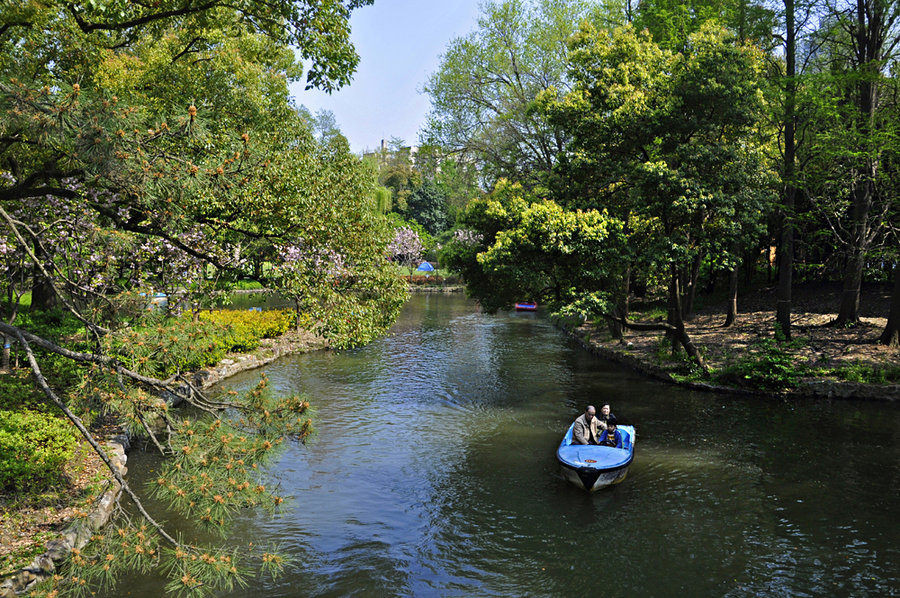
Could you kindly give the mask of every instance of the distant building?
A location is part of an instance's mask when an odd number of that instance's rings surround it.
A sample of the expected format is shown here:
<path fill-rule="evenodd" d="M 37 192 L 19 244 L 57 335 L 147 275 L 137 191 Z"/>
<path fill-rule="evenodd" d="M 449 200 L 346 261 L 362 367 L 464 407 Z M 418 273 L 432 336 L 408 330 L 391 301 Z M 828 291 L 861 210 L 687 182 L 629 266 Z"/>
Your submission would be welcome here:
<path fill-rule="evenodd" d="M 377 150 L 367 150 L 363 152 L 362 157 L 373 159 L 380 165 L 384 165 L 390 162 L 394 162 L 398 160 L 409 161 L 410 164 L 415 165 L 418 152 L 418 146 L 402 146 L 396 150 L 390 149 L 386 140 L 382 139 Z"/>

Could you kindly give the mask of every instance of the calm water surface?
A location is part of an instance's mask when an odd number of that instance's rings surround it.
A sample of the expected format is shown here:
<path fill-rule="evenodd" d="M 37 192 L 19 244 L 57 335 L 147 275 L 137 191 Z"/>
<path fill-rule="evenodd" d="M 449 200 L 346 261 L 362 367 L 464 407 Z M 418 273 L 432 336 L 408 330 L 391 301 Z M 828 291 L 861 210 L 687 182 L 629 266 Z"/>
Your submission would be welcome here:
<path fill-rule="evenodd" d="M 484 314 L 460 295 L 414 295 L 390 335 L 362 349 L 339 353 L 321 352 L 282 359 L 265 370 L 276 390 L 307 393 L 317 409 L 317 436 L 308 445 L 289 448 L 271 472 L 292 499 L 286 512 L 272 520 L 250 514 L 235 526 L 234 543 L 272 541 L 294 560 L 284 576 L 231 594 L 236 597 L 341 596 L 778 596 L 897 596 L 900 586 L 900 409 L 888 404 L 747 399 L 692 392 L 654 382 L 588 355 L 536 314 Z M 566 483 L 559 473 L 554 451 L 565 429 L 586 405 L 609 401 L 621 421 L 637 426 L 636 458 L 625 482 L 591 495 Z M 164 580 L 133 578 L 117 589 L 113 596 L 159 596 Z M 133 482 L 153 462 L 135 453 L 130 462 Z M 258 372 L 229 380 L 229 388 L 244 389 L 256 383 Z"/>

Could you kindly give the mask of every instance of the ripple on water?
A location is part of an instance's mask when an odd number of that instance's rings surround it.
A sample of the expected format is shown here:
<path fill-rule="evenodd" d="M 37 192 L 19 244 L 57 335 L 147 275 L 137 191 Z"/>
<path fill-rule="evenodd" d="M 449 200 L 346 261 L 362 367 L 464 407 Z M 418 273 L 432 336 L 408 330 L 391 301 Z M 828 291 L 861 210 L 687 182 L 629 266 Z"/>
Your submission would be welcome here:
<path fill-rule="evenodd" d="M 284 494 L 293 498 L 280 519 L 246 516 L 236 527 L 237 543 L 272 541 L 295 559 L 283 578 L 233 594 L 237 596 L 557 596 L 585 594 L 586 572 L 613 577 L 620 596 L 898 596 L 899 538 L 895 518 L 900 509 L 900 418 L 896 410 L 867 404 L 817 404 L 815 408 L 689 392 L 651 383 L 582 352 L 541 319 L 479 314 L 463 298 L 413 298 L 392 334 L 361 349 L 290 357 L 265 368 L 275 390 L 306 393 L 316 408 L 317 436 L 304 446 L 287 448 L 269 475 L 280 480 Z M 588 403 L 612 400 L 616 414 L 638 427 L 637 454 L 625 482 L 591 495 L 562 480 L 554 453 L 564 430 Z M 839 450 L 823 444 L 849 413 L 855 423 L 837 431 L 866 437 Z M 249 386 L 258 374 L 229 381 Z M 773 424 L 760 434 L 760 421 Z"/>

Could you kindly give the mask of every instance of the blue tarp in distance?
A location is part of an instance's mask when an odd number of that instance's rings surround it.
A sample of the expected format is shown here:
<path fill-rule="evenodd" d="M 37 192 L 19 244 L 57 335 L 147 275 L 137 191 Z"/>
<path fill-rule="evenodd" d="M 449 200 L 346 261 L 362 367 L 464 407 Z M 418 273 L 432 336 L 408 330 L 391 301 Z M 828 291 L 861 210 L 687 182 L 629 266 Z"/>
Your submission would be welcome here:
<path fill-rule="evenodd" d="M 425 271 L 427 272 L 434 271 L 434 267 L 427 261 L 424 261 L 423 263 L 418 266 L 417 271 Z"/>

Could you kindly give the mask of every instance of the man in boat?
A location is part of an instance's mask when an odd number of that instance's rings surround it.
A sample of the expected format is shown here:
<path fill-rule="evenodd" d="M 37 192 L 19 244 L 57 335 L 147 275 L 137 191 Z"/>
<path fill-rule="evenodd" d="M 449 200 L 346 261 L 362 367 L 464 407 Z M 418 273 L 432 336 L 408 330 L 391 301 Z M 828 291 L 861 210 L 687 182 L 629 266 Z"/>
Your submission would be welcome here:
<path fill-rule="evenodd" d="M 596 408 L 590 404 L 586 409 L 585 413 L 581 415 L 575 420 L 572 434 L 573 444 L 593 444 L 595 445 L 599 443 L 599 421 L 596 416 Z"/>
<path fill-rule="evenodd" d="M 617 420 L 614 416 L 610 416 L 607 422 L 607 429 L 600 434 L 598 444 L 617 448 L 624 448 L 622 433 L 617 430 Z"/>

